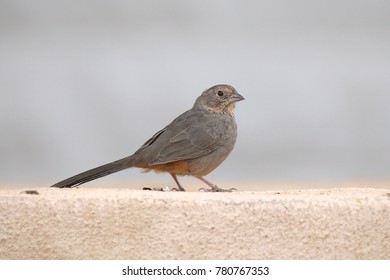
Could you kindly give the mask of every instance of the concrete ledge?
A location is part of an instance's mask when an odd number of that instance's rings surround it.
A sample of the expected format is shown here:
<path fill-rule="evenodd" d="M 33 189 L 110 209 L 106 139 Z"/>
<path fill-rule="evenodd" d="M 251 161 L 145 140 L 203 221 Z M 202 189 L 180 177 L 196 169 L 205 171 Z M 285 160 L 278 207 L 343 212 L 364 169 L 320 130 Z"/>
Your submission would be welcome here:
<path fill-rule="evenodd" d="M 170 193 L 121 189 L 99 188 L 62 189 L 34 188 L 39 194 L 26 194 L 20 189 L 2 189 L 0 191 L 0 259 L 390 259 L 390 191 L 382 189 L 325 189 L 284 191 L 219 193 L 175 192 Z"/>

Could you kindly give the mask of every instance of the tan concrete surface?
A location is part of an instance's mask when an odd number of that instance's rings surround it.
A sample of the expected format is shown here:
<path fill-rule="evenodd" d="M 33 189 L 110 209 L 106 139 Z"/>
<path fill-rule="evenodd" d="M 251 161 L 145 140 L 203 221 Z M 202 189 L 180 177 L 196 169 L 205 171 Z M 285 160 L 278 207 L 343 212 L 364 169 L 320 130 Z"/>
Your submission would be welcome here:
<path fill-rule="evenodd" d="M 0 259 L 390 259 L 390 193 L 389 189 L 354 188 L 312 189 L 230 193 L 172 192 L 157 192 L 112 188 L 51 189 L 47 188 L 2 188 L 0 190 Z M 36 190 L 39 194 L 26 194 L 24 190 Z"/>

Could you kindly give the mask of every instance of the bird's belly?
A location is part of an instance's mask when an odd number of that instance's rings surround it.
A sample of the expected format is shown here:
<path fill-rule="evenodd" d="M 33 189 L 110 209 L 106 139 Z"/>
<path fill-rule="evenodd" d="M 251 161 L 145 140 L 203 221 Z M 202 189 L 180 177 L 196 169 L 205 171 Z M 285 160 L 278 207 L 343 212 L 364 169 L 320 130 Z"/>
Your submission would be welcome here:
<path fill-rule="evenodd" d="M 162 172 L 166 172 L 178 175 L 190 175 L 189 168 L 189 164 L 187 160 L 179 160 L 181 161 L 177 161 L 168 163 L 159 164 L 150 166 L 142 166 L 142 169 L 143 167 L 145 171 L 150 171 L 152 170 L 158 173 Z"/>
<path fill-rule="evenodd" d="M 193 176 L 205 176 L 211 172 L 219 166 L 227 157 L 230 153 L 232 149 L 226 149 L 222 147 L 212 153 L 209 154 L 198 158 L 192 159 L 188 161 L 190 174 Z"/>

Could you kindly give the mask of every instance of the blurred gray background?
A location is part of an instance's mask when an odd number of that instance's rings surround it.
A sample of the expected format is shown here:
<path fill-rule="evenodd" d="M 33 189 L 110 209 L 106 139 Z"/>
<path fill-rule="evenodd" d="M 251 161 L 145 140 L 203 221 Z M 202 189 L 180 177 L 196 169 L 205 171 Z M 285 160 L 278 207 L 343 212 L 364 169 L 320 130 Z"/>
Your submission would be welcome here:
<path fill-rule="evenodd" d="M 239 133 L 235 151 L 218 169 L 207 177 L 211 180 L 340 180 L 358 178 L 389 178 L 390 163 L 390 1 L 371 0 L 285 1 L 87 1 L 66 0 L 36 1 L 0 0 L 0 182 L 33 182 L 52 183 L 85 170 L 131 154 L 152 135 L 181 113 L 190 108 L 198 95 L 213 84 L 226 83 L 233 85 L 246 99 L 238 104 L 236 111 Z M 104 180 L 148 180 L 154 178 L 173 185 L 169 175 L 140 175 L 138 170 L 128 170 Z"/>

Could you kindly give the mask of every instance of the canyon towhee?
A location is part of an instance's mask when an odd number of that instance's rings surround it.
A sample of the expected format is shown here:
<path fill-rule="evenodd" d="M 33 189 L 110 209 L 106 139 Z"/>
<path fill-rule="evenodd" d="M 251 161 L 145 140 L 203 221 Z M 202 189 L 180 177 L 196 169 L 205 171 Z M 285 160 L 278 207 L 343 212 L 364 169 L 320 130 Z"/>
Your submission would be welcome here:
<path fill-rule="evenodd" d="M 206 90 L 197 98 L 193 107 L 173 120 L 170 124 L 155 134 L 138 149 L 134 154 L 124 158 L 81 173 L 57 183 L 52 186 L 62 188 L 74 187 L 95 179 L 132 167 L 142 168 L 148 171 L 153 170 L 157 172 L 168 172 L 174 179 L 180 191 L 185 191 L 177 179 L 177 175 L 190 175 L 199 179 L 211 187 L 211 191 L 217 192 L 234 190 L 233 189 L 225 190 L 220 188 L 203 178 L 221 164 L 231 152 L 235 144 L 237 133 L 237 128 L 233 112 L 235 103 L 244 99 L 231 85 L 216 85 Z"/>

